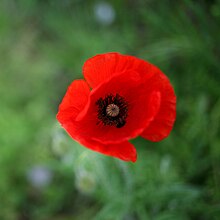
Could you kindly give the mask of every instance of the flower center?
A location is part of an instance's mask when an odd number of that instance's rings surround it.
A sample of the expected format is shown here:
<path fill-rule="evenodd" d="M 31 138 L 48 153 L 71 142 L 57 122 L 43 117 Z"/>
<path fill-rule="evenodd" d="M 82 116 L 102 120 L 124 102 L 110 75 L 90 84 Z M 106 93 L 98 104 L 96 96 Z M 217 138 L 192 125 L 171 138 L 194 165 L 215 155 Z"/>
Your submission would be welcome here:
<path fill-rule="evenodd" d="M 99 124 L 101 123 L 106 126 L 114 126 L 118 128 L 119 128 L 123 127 L 126 123 L 126 119 L 128 115 L 128 104 L 125 99 L 121 96 L 117 94 L 115 95 L 109 94 L 104 97 L 106 98 L 101 98 L 97 100 L 96 105 L 98 106 L 97 115 L 98 120 L 97 124 Z"/>
<path fill-rule="evenodd" d="M 119 114 L 120 110 L 118 106 L 114 104 L 109 104 L 106 109 L 106 111 L 107 115 L 111 117 L 115 117 Z"/>

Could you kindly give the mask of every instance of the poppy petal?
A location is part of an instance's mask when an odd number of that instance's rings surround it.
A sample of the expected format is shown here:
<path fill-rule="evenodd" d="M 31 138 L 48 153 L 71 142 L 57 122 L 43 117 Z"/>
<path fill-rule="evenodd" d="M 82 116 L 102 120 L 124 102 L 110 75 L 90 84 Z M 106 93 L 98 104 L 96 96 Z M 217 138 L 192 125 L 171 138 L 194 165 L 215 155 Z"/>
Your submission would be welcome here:
<path fill-rule="evenodd" d="M 131 139 L 136 137 L 143 132 L 143 131 L 149 124 L 154 118 L 158 111 L 160 104 L 160 92 L 155 90 L 156 91 L 148 91 L 149 86 L 147 82 L 151 79 L 145 80 L 142 85 L 143 80 L 137 72 L 132 71 L 128 71 L 121 74 L 116 75 L 109 80 L 92 90 L 87 104 L 83 111 L 79 114 L 76 120 L 75 124 L 73 124 L 72 132 L 80 138 L 87 139 L 91 138 L 91 139 L 107 144 L 117 143 Z M 106 126 L 99 122 L 97 115 L 97 105 L 95 104 L 99 98 L 109 94 L 118 94 L 125 98 L 128 103 L 129 107 L 128 111 L 128 115 L 126 123 L 123 127 L 119 128 L 112 126 Z"/>
<path fill-rule="evenodd" d="M 125 161 L 129 161 L 136 162 L 137 158 L 136 150 L 135 148 L 130 142 L 126 141 L 115 144 L 103 144 L 99 142 L 92 140 L 81 140 L 80 142 L 86 147 L 92 150 L 106 155 L 115 157 Z"/>
<path fill-rule="evenodd" d="M 101 83 L 105 81 L 114 76 L 114 75 L 125 71 L 132 70 L 145 74 L 151 72 L 152 65 L 149 63 L 145 61 L 129 55 L 123 55 L 119 53 L 117 53 L 111 52 L 113 53 L 100 54 L 93 57 L 89 59 L 84 63 L 83 70 L 84 77 L 90 86 L 91 87 L 93 88 L 97 86 Z"/>
<path fill-rule="evenodd" d="M 58 121 L 62 124 L 68 121 L 69 120 L 74 120 L 75 118 L 84 107 L 86 104 L 89 96 L 90 90 L 88 84 L 83 80 L 74 80 L 68 88 L 66 93 L 59 107 L 59 110 L 57 116 Z"/>
<path fill-rule="evenodd" d="M 152 122 L 146 128 L 141 135 L 144 138 L 154 142 L 160 141 L 167 137 L 171 131 L 173 127 L 175 121 L 176 115 L 176 97 L 173 88 L 168 79 L 158 68 L 156 76 L 152 79 L 152 87 L 156 88 L 160 91 L 161 95 L 161 101 L 160 108 L 157 114 Z"/>

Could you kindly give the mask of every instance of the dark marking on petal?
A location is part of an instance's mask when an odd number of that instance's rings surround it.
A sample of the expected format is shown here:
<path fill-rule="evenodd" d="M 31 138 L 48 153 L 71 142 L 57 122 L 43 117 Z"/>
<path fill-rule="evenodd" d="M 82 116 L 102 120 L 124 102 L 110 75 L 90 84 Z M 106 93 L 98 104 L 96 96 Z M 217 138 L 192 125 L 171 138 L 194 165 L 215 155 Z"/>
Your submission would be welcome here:
<path fill-rule="evenodd" d="M 97 112 L 97 116 L 98 120 L 99 120 L 97 124 L 100 124 L 100 121 L 103 125 L 108 126 L 114 126 L 118 128 L 119 128 L 123 127 L 126 123 L 126 119 L 128 115 L 128 104 L 124 98 L 118 94 L 115 95 L 109 94 L 104 97 L 106 98 L 101 98 L 97 100 L 96 104 L 98 107 Z"/>

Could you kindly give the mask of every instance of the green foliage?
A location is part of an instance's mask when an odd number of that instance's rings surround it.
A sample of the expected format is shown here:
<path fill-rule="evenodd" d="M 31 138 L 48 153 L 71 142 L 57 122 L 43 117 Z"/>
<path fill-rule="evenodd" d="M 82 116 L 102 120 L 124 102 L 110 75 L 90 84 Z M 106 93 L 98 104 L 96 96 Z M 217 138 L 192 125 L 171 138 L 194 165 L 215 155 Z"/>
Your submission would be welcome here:
<path fill-rule="evenodd" d="M 220 91 L 220 51 L 218 46 L 220 37 L 220 0 L 211 1 L 203 0 L 197 2 L 192 0 L 176 1 L 165 0 L 156 2 L 152 0 L 120 1 L 114 0 L 108 1 L 115 11 L 115 21 L 111 24 L 104 24 L 95 17 L 94 8 L 100 1 L 64 0 L 27 0 L 13 1 L 1 0 L 0 5 L 0 96 L 1 100 L 0 115 L 0 219 L 9 220 L 85 220 L 93 219 L 98 220 L 182 220 L 194 219 L 209 220 L 218 220 L 220 216 L 220 101 L 219 97 Z M 73 141 L 58 125 L 55 118 L 58 105 L 67 87 L 73 79 L 82 77 L 81 68 L 86 59 L 96 54 L 110 51 L 116 51 L 141 57 L 159 66 L 169 77 L 174 85 L 178 100 L 177 119 L 174 129 L 169 138 L 159 143 L 152 143 L 140 138 L 133 140 L 137 149 L 139 157 L 135 164 L 124 162 L 89 151 Z"/>

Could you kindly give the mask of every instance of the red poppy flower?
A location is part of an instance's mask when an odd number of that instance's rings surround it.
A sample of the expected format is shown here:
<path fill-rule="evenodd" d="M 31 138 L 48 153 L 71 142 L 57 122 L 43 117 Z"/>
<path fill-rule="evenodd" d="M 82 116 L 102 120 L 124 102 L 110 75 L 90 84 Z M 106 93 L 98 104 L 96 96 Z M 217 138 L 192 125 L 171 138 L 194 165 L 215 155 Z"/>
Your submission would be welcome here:
<path fill-rule="evenodd" d="M 59 111 L 57 115 L 58 120 L 71 137 L 86 147 L 95 151 L 127 161 L 136 161 L 136 150 L 132 144 L 127 141 L 140 135 L 144 138 L 151 141 L 159 141 L 167 137 L 172 129 L 176 115 L 176 99 L 174 91 L 167 77 L 155 66 L 145 61 L 132 56 L 124 55 L 117 53 L 107 53 L 94 56 L 86 61 L 83 67 L 83 72 L 85 80 L 74 80 L 68 89 L 59 107 Z"/>

